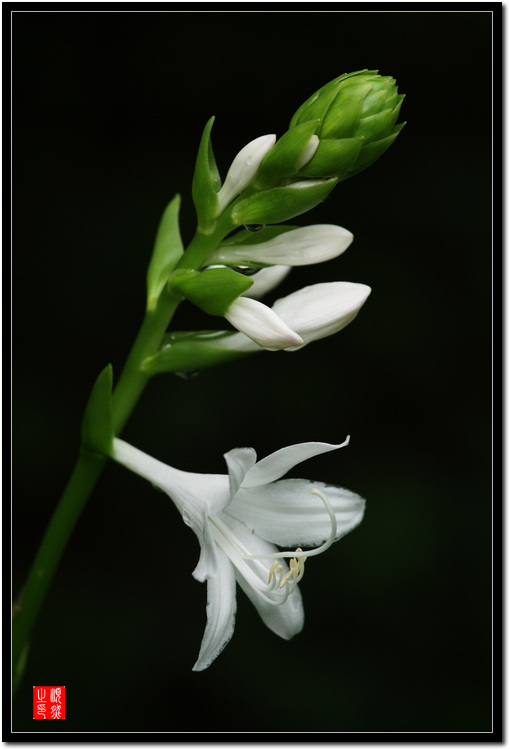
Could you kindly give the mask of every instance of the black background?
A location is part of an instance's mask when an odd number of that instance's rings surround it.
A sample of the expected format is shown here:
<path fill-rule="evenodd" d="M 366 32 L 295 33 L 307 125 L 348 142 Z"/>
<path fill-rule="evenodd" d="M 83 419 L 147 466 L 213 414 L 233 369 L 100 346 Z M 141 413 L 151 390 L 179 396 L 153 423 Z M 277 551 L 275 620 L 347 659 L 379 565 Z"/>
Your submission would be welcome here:
<path fill-rule="evenodd" d="M 296 269 L 280 289 L 281 295 L 319 281 L 346 280 L 369 284 L 374 291 L 355 322 L 340 333 L 297 352 L 265 353 L 204 372 L 191 380 L 159 375 L 150 383 L 122 436 L 140 448 L 184 470 L 224 473 L 223 453 L 235 446 L 254 445 L 260 457 L 287 444 L 311 440 L 341 442 L 350 433 L 352 444 L 341 452 L 313 459 L 291 474 L 343 485 L 368 498 L 363 524 L 325 554 L 310 561 L 302 586 L 306 612 L 305 631 L 288 643 L 269 632 L 240 591 L 235 637 L 206 673 L 192 673 L 205 623 L 205 587 L 190 577 L 198 557 L 198 543 L 168 499 L 119 467 L 109 465 L 80 519 L 37 623 L 25 679 L 14 710 L 14 731 L 33 731 L 31 685 L 66 685 L 67 715 L 58 732 L 491 732 L 491 110 L 493 14 L 496 10 L 495 45 L 499 49 L 499 3 L 451 10 L 439 3 L 403 10 L 325 5 L 233 7 L 161 4 L 154 13 L 138 4 L 121 4 L 113 13 L 94 3 L 74 12 L 15 9 L 13 16 L 13 321 L 14 591 L 16 595 L 76 458 L 82 410 L 97 374 L 110 361 L 118 374 L 143 316 L 145 272 L 161 212 L 177 191 L 182 194 L 181 231 L 186 243 L 196 226 L 189 186 L 203 124 L 214 114 L 213 147 L 223 176 L 239 148 L 260 134 L 285 132 L 292 113 L 317 88 L 342 73 L 369 67 L 395 77 L 405 98 L 401 117 L 408 123 L 390 150 L 370 169 L 338 186 L 325 203 L 293 223 L 335 222 L 353 231 L 356 240 L 342 257 L 326 264 Z M 183 305 L 175 327 L 214 327 L 219 322 Z M 38 724 L 36 731 L 56 731 L 55 725 Z"/>

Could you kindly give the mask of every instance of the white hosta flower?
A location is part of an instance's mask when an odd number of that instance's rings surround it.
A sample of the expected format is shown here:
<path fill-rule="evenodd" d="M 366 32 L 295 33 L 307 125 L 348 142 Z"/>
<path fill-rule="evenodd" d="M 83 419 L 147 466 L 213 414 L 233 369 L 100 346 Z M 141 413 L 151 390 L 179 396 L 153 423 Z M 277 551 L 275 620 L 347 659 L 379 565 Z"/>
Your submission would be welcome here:
<path fill-rule="evenodd" d="M 218 248 L 208 259 L 208 263 L 223 263 L 229 265 L 258 264 L 298 266 L 307 265 L 324 262 L 332 259 L 343 253 L 353 241 L 353 234 L 344 228 L 339 226 L 327 224 L 320 224 L 290 230 L 264 242 L 243 245 L 227 244 Z"/>
<path fill-rule="evenodd" d="M 217 194 L 218 200 L 218 214 L 222 213 L 232 200 L 244 190 L 252 181 L 255 177 L 261 163 L 263 159 L 269 151 L 274 146 L 276 139 L 276 135 L 272 134 L 259 137 L 246 145 L 237 155 L 234 159 L 230 167 L 224 182 Z"/>
<path fill-rule="evenodd" d="M 302 345 L 304 340 L 286 324 L 273 310 L 257 300 L 241 296 L 230 306 L 225 314 L 225 318 L 236 328 L 252 340 L 256 346 L 271 350 L 275 350 Z"/>
<path fill-rule="evenodd" d="M 327 337 L 339 331 L 350 323 L 356 316 L 371 292 L 370 287 L 363 284 L 347 282 L 329 282 L 308 286 L 277 300 L 271 310 L 286 324 L 302 338 L 302 344 L 284 347 L 289 352 L 306 345 L 312 341 Z M 225 337 L 221 342 L 222 347 L 238 351 L 253 352 L 261 350 L 253 340 L 240 332 L 229 337 Z"/>
<path fill-rule="evenodd" d="M 303 605 L 297 584 L 303 576 L 305 560 L 321 553 L 361 522 L 366 501 L 346 489 L 302 479 L 280 480 L 296 464 L 307 459 L 345 446 L 348 440 L 338 445 L 315 442 L 294 445 L 284 448 L 257 462 L 254 448 L 233 449 L 225 455 L 229 475 L 208 475 L 179 471 L 151 457 L 119 439 L 115 439 L 112 457 L 168 494 L 180 512 L 185 523 L 195 532 L 201 547 L 200 559 L 192 575 L 199 581 L 207 581 L 207 623 L 198 659 L 193 669 L 198 672 L 208 667 L 232 637 L 236 610 L 236 581 L 251 600 L 265 624 L 280 637 L 288 640 L 302 630 L 304 619 Z M 295 548 L 282 552 L 275 545 Z M 316 548 L 303 551 L 298 545 Z"/>

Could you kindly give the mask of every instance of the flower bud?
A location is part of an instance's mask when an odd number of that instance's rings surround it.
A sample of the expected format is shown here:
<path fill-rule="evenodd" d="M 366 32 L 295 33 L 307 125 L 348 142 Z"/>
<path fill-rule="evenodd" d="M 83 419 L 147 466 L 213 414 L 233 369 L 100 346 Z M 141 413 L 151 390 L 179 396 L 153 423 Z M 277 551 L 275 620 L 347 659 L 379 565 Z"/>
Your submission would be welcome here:
<path fill-rule="evenodd" d="M 257 300 L 244 297 L 239 297 L 230 307 L 225 314 L 225 318 L 239 331 L 251 339 L 260 347 L 273 351 L 303 345 L 303 339 L 284 322 L 273 310 Z"/>
<path fill-rule="evenodd" d="M 278 227 L 268 227 L 255 235 L 245 230 L 226 239 L 208 258 L 208 264 L 218 263 L 229 265 L 246 265 L 257 268 L 267 265 L 281 265 L 296 266 L 309 265 L 328 261 L 342 254 L 353 241 L 353 234 L 343 227 L 327 224 L 319 224 L 305 227 L 282 226 Z"/>
<path fill-rule="evenodd" d="M 313 341 L 333 335 L 353 321 L 372 290 L 365 284 L 346 282 L 327 282 L 308 286 L 277 300 L 271 310 L 302 339 L 302 344 L 286 346 L 285 351 L 293 351 L 302 347 Z M 252 338 L 240 333 L 222 339 L 222 348 L 248 353 L 257 351 L 257 347 Z"/>
<path fill-rule="evenodd" d="M 231 322 L 244 332 L 210 331 L 177 332 L 165 335 L 160 351 L 142 362 L 142 370 L 149 375 L 165 372 L 176 372 L 210 367 L 261 351 L 265 348 L 293 351 L 314 341 L 334 334 L 352 322 L 370 294 L 370 287 L 363 284 L 344 282 L 329 282 L 308 286 L 276 301 L 272 310 L 259 303 L 247 306 L 246 292 L 229 311 Z M 292 344 L 292 337 L 301 338 L 300 343 Z M 274 271 L 274 267 L 263 271 Z"/>
<path fill-rule="evenodd" d="M 218 203 L 218 214 L 220 214 L 232 200 L 242 192 L 253 181 L 261 163 L 265 156 L 273 147 L 276 140 L 275 134 L 262 136 L 252 141 L 243 148 L 234 159 L 228 172 L 224 183 L 217 193 Z"/>
<path fill-rule="evenodd" d="M 380 76 L 376 71 L 364 70 L 348 74 L 344 74 L 325 85 L 307 100 L 295 113 L 290 124 L 290 131 L 310 121 L 318 121 L 315 133 L 320 139 L 319 146 L 309 162 L 301 168 L 300 175 L 312 178 L 321 178 L 336 176 L 340 181 L 360 172 L 376 160 L 393 142 L 405 123 L 396 124 L 404 95 L 400 95 L 394 79 L 388 76 Z"/>

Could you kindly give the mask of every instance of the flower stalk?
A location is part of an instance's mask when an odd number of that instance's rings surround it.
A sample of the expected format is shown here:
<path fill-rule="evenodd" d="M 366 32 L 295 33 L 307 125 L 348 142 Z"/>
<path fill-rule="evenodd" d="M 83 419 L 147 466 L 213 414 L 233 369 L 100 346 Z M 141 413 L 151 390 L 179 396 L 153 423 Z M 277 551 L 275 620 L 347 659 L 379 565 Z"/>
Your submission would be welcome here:
<path fill-rule="evenodd" d="M 222 184 L 213 153 L 211 135 L 214 117 L 206 124 L 198 150 L 191 191 L 197 215 L 197 230 L 186 250 L 181 242 L 178 219 L 180 197 L 176 195 L 163 214 L 148 269 L 146 310 L 142 324 L 113 392 L 111 366 L 106 367 L 96 381 L 84 414 L 79 458 L 47 529 L 13 613 L 13 679 L 16 687 L 21 681 L 33 627 L 57 567 L 79 517 L 109 457 L 153 482 L 168 493 L 198 537 L 202 552 L 193 576 L 208 583 L 208 622 L 195 670 L 206 669 L 233 635 L 236 581 L 252 601 L 266 624 L 281 637 L 290 638 L 302 629 L 303 613 L 298 584 L 304 573 L 305 559 L 321 553 L 361 520 L 365 501 L 352 493 L 320 484 L 311 488 L 306 480 L 279 480 L 288 469 L 306 458 L 343 446 L 311 443 L 288 447 L 257 463 L 253 449 L 237 449 L 225 455 L 229 474 L 218 477 L 179 472 L 141 453 L 118 438 L 152 375 L 162 372 L 178 372 L 223 363 L 262 350 L 297 349 L 340 330 L 353 320 L 371 292 L 367 285 L 338 282 L 308 286 L 276 301 L 270 308 L 257 299 L 280 283 L 291 267 L 324 262 L 342 254 L 354 239 L 348 230 L 328 224 L 313 227 L 274 226 L 312 209 L 326 198 L 338 182 L 366 168 L 392 144 L 403 125 L 396 125 L 402 99 L 393 80 L 371 71 L 360 71 L 331 81 L 296 111 L 288 130 L 278 141 L 273 134 L 254 139 L 235 156 Z M 181 301 L 188 300 L 208 314 L 226 319 L 237 331 L 166 332 Z M 322 501 L 322 510 L 310 505 L 310 494 Z M 295 548 L 295 541 L 313 549 Z M 280 551 L 275 545 L 294 548 Z"/>

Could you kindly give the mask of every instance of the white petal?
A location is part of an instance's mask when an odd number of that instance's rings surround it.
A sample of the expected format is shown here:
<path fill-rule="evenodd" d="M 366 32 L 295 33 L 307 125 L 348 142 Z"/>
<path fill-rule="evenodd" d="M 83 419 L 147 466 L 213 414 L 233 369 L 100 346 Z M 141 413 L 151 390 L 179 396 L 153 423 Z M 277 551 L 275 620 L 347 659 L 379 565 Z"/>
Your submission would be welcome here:
<path fill-rule="evenodd" d="M 253 466 L 247 473 L 242 484 L 243 488 L 248 488 L 266 484 L 280 478 L 296 465 L 312 457 L 344 447 L 348 444 L 349 438 L 341 444 L 331 444 L 319 442 L 310 442 L 292 445 L 283 448 L 262 459 Z"/>
<path fill-rule="evenodd" d="M 331 282 L 308 286 L 275 302 L 273 309 L 283 320 L 301 335 L 305 345 L 310 342 L 336 333 L 353 320 L 368 297 L 372 290 L 367 285 L 347 282 Z"/>
<path fill-rule="evenodd" d="M 201 671 L 210 666 L 230 640 L 234 632 L 236 605 L 235 578 L 233 566 L 223 552 L 218 549 L 217 554 L 218 565 L 216 575 L 208 579 L 207 586 L 207 605 L 206 610 L 207 622 L 197 662 L 193 667 L 193 671 Z"/>
<path fill-rule="evenodd" d="M 237 155 L 234 159 L 226 176 L 225 181 L 217 194 L 219 204 L 218 213 L 221 213 L 229 203 L 247 187 L 254 178 L 262 161 L 265 156 L 274 145 L 276 140 L 276 135 L 272 134 L 259 137 L 246 145 Z"/>
<path fill-rule="evenodd" d="M 319 145 L 319 137 L 316 135 L 312 135 L 309 140 L 307 144 L 300 157 L 298 164 L 298 170 L 305 166 L 311 160 L 315 153 Z"/>
<path fill-rule="evenodd" d="M 229 244 L 219 248 L 216 252 L 211 255 L 211 263 L 247 264 L 251 262 L 261 264 L 297 266 L 313 264 L 327 261 L 338 256 L 346 250 L 352 242 L 353 238 L 352 233 L 340 226 L 325 224 L 321 224 L 298 228 L 285 232 L 268 241 L 245 245 Z"/>
<path fill-rule="evenodd" d="M 230 491 L 233 498 L 243 481 L 247 472 L 253 467 L 256 461 L 256 451 L 252 448 L 236 448 L 223 455 L 228 466 Z"/>
<path fill-rule="evenodd" d="M 271 350 L 277 350 L 303 343 L 303 340 L 268 307 L 260 302 L 244 297 L 239 297 L 230 307 L 225 315 L 226 319 L 235 327 L 262 347 Z"/>
<path fill-rule="evenodd" d="M 240 489 L 232 502 L 221 515 L 227 514 L 246 524 L 257 536 L 283 547 L 312 547 L 320 545 L 331 535 L 331 520 L 325 507 L 318 496 L 312 494 L 311 490 L 316 487 L 325 495 L 333 509 L 337 524 L 336 541 L 354 528 L 362 521 L 366 501 L 356 494 L 342 488 L 302 479 L 279 480 L 273 484 L 247 489 Z"/>
<path fill-rule="evenodd" d="M 281 265 L 275 265 L 260 269 L 250 277 L 254 283 L 242 296 L 254 299 L 259 299 L 280 284 L 289 273 L 291 269 L 291 266 Z"/>
<path fill-rule="evenodd" d="M 263 621 L 269 629 L 286 640 L 290 639 L 302 630 L 304 622 L 304 612 L 301 595 L 298 587 L 290 594 L 286 602 L 280 605 L 269 604 L 257 591 L 254 587 L 237 568 L 235 572 L 237 582 L 254 605 Z M 268 554 L 277 557 L 278 551 L 276 547 L 253 534 L 245 525 L 228 516 L 223 512 L 221 517 L 233 532 L 237 538 L 252 555 L 263 555 Z M 262 571 L 259 576 L 260 586 L 267 587 L 267 580 L 273 557 L 258 561 L 257 567 Z M 285 571 L 289 570 L 285 560 L 281 559 L 280 562 Z"/>
<path fill-rule="evenodd" d="M 184 521 L 194 532 L 200 544 L 200 553 L 199 560 L 192 574 L 195 579 L 202 582 L 213 577 L 217 574 L 218 566 L 218 551 L 212 533 L 212 532 L 206 511 L 200 516 L 196 513 L 190 513 L 186 512 L 183 516 Z"/>

